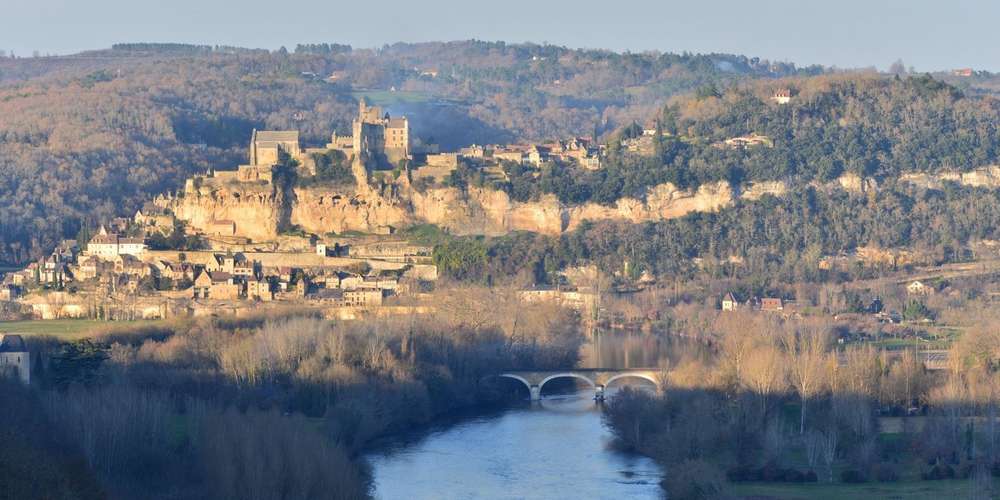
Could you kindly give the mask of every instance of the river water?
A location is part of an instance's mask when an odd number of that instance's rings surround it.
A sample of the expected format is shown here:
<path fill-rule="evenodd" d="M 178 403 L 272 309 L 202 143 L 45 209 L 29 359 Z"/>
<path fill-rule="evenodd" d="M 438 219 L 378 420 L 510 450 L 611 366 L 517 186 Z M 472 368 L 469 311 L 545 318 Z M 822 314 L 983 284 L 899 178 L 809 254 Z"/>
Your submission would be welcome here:
<path fill-rule="evenodd" d="M 547 396 L 540 404 L 509 409 L 497 414 L 467 419 L 412 440 L 405 440 L 367 456 L 372 468 L 376 498 L 384 500 L 415 499 L 662 499 L 662 490 L 658 484 L 662 475 L 660 467 L 650 459 L 618 451 L 611 446 L 611 435 L 602 423 L 599 409 L 592 399 L 592 391 L 582 391 L 573 395 Z"/>
<path fill-rule="evenodd" d="M 664 472 L 652 459 L 614 449 L 610 431 L 603 425 L 600 409 L 592 399 L 592 389 L 558 395 L 543 393 L 543 400 L 533 405 L 526 404 L 494 413 L 465 418 L 398 439 L 367 455 L 372 471 L 376 498 L 384 500 L 415 499 L 663 499 L 662 489 L 658 484 Z M 677 350 L 674 342 L 643 335 L 608 336 L 583 348 L 580 365 L 584 367 L 653 367 L 669 363 Z M 616 388 L 608 388 L 608 396 L 612 395 Z"/>

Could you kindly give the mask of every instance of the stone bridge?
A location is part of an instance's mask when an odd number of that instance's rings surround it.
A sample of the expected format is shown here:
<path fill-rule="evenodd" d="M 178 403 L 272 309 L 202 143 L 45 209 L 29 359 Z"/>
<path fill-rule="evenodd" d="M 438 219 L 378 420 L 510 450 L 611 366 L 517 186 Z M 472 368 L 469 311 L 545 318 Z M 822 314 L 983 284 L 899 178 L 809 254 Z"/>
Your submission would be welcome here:
<path fill-rule="evenodd" d="M 580 369 L 538 371 L 510 371 L 499 374 L 498 377 L 514 379 L 523 383 L 529 390 L 531 402 L 541 400 L 541 390 L 544 385 L 551 380 L 559 378 L 574 378 L 583 380 L 595 389 L 595 400 L 604 400 L 604 389 L 614 381 L 628 378 L 645 380 L 655 385 L 658 390 L 662 387 L 661 376 L 662 371 L 658 369 L 639 368 L 627 369 L 584 368 Z"/>

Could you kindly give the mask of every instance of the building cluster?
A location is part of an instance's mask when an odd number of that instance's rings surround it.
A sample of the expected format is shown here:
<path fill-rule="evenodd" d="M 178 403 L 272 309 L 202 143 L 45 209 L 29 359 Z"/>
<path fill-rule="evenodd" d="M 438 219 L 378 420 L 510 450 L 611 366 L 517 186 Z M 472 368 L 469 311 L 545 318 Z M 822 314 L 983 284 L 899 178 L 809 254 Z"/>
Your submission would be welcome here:
<path fill-rule="evenodd" d="M 214 254 L 208 264 L 196 266 L 191 291 L 191 299 L 233 301 L 246 300 L 262 302 L 281 301 L 293 301 L 337 307 L 374 307 L 381 306 L 385 298 L 408 291 L 412 281 L 402 276 L 403 273 L 374 271 L 362 273 L 331 266 L 263 266 L 260 261 L 250 260 L 241 253 L 229 254 Z"/>
<path fill-rule="evenodd" d="M 722 311 L 730 312 L 741 310 L 780 313 L 794 310 L 794 302 L 787 301 L 779 297 L 761 297 L 753 296 L 741 301 L 733 292 L 728 292 L 723 297 L 721 301 L 721 307 Z"/>
<path fill-rule="evenodd" d="M 91 298 L 154 297 L 203 303 L 254 301 L 258 302 L 289 301 L 333 307 L 378 307 L 388 297 L 406 293 L 437 277 L 432 265 L 428 265 L 432 247 L 411 244 L 405 241 L 363 241 L 357 244 L 317 241 L 313 249 L 273 254 L 263 262 L 240 252 L 182 251 L 151 251 L 147 244 L 148 236 L 175 223 L 172 215 L 147 207 L 137 212 L 131 221 L 115 221 L 113 229 L 103 226 L 83 247 L 74 240 L 65 240 L 48 255 L 18 271 L 6 274 L 0 284 L 0 302 L 22 301 L 30 305 L 40 301 L 38 291 L 67 291 L 77 297 L 87 296 Z M 366 263 L 376 261 L 386 263 L 387 270 L 374 270 Z M 84 314 L 79 306 L 73 314 Z"/>
<path fill-rule="evenodd" d="M 603 146 L 596 145 L 588 138 L 572 138 L 567 140 L 555 141 L 543 144 L 473 145 L 461 148 L 457 152 L 429 153 L 414 156 L 417 166 L 411 172 L 414 180 L 427 179 L 441 181 L 461 165 L 482 170 L 488 178 L 499 180 L 509 180 L 503 166 L 511 164 L 538 168 L 547 163 L 556 163 L 566 165 L 574 165 L 589 170 L 598 170 L 602 167 Z"/>

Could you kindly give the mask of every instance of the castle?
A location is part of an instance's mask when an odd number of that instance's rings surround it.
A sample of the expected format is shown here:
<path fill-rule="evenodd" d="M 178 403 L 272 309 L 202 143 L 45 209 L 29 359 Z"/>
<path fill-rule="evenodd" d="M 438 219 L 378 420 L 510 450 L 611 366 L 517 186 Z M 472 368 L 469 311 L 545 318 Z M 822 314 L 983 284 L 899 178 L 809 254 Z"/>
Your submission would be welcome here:
<path fill-rule="evenodd" d="M 254 128 L 249 145 L 249 165 L 238 165 L 237 178 L 240 182 L 264 181 L 269 183 L 273 177 L 273 166 L 279 163 L 282 153 L 286 154 L 292 158 L 299 158 L 302 152 L 299 143 L 299 131 L 259 131 Z"/>
<path fill-rule="evenodd" d="M 409 125 L 406 117 L 392 117 L 379 106 L 369 106 L 366 99 L 362 98 L 359 103 L 358 115 L 352 122 L 352 137 L 339 136 L 335 132 L 326 148 L 341 151 L 349 158 L 355 155 L 366 164 L 380 165 L 394 167 L 402 160 L 410 158 L 410 148 Z"/>

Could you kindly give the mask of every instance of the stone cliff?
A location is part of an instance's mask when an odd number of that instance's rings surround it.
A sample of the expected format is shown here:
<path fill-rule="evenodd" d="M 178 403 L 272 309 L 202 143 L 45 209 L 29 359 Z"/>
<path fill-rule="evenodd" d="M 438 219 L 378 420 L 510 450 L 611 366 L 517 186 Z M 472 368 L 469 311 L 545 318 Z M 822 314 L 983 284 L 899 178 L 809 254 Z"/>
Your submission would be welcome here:
<path fill-rule="evenodd" d="M 521 202 L 513 200 L 503 191 L 471 187 L 464 191 L 454 188 L 440 187 L 419 191 L 406 184 L 378 190 L 360 182 L 356 189 L 295 188 L 289 193 L 277 193 L 275 188 L 258 184 L 219 182 L 200 184 L 189 182 L 183 196 L 158 198 L 158 202 L 194 227 L 207 232 L 213 221 L 228 220 L 235 222 L 237 235 L 260 241 L 273 240 L 285 224 L 297 226 L 310 233 L 321 234 L 349 231 L 372 232 L 381 225 L 400 227 L 420 223 L 436 224 L 458 234 L 500 235 L 513 231 L 528 231 L 554 235 L 573 230 L 585 221 L 617 220 L 635 223 L 672 219 L 693 212 L 712 212 L 731 205 L 738 200 L 756 200 L 766 195 L 782 196 L 788 191 L 785 183 L 772 181 L 749 184 L 735 190 L 726 181 L 703 185 L 696 190 L 680 189 L 669 183 L 649 188 L 645 199 L 622 198 L 612 206 L 590 203 L 574 206 L 563 205 L 554 195 L 546 195 L 535 201 Z M 1000 167 L 990 166 L 963 173 L 925 174 L 906 174 L 899 180 L 938 189 L 945 180 L 973 186 L 1000 187 Z M 879 189 L 874 179 L 847 174 L 823 187 L 859 192 Z"/>
<path fill-rule="evenodd" d="M 161 197 L 156 200 L 157 205 L 171 210 L 180 219 L 187 221 L 190 226 L 209 233 L 213 222 L 226 220 L 235 222 L 237 234 L 255 240 L 271 240 L 277 236 L 281 214 L 279 198 L 270 187 L 263 189 L 259 186 L 249 186 L 237 184 L 219 187 L 209 186 L 194 187 L 189 184 L 183 194 L 175 197 Z"/>
<path fill-rule="evenodd" d="M 209 233 L 213 222 L 225 220 L 235 222 L 237 235 L 260 241 L 274 240 L 285 222 L 315 234 L 350 231 L 372 232 L 379 226 L 389 225 L 399 227 L 420 223 L 436 224 L 458 234 L 477 234 L 496 235 L 514 231 L 530 231 L 553 235 L 574 229 L 586 220 L 618 220 L 637 222 L 660 220 L 678 217 L 694 211 L 713 211 L 732 204 L 737 195 L 726 182 L 700 186 L 698 190 L 681 190 L 668 183 L 651 188 L 645 200 L 622 198 L 613 207 L 590 203 L 578 206 L 564 206 L 554 195 L 544 195 L 538 201 L 515 202 L 503 191 L 471 187 L 466 191 L 453 188 L 436 188 L 420 191 L 407 187 L 394 194 L 381 193 L 373 189 L 336 191 L 322 188 L 297 188 L 284 196 L 258 185 L 212 184 L 193 188 L 190 184 L 182 196 L 160 198 L 157 203 L 170 210 L 193 227 Z M 766 186 L 746 191 L 744 197 L 756 200 L 763 192 L 781 194 L 785 187 L 777 182 Z"/>

